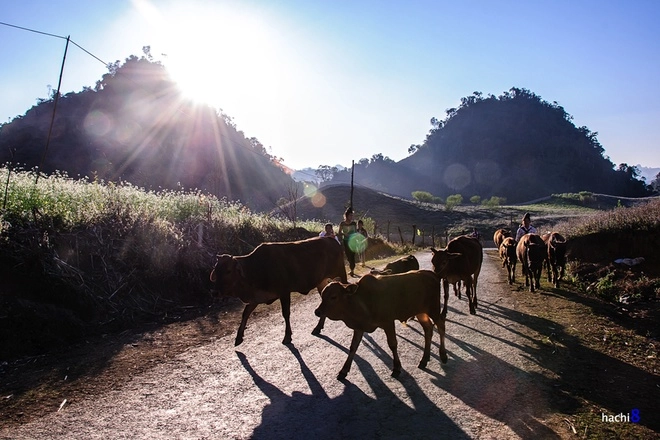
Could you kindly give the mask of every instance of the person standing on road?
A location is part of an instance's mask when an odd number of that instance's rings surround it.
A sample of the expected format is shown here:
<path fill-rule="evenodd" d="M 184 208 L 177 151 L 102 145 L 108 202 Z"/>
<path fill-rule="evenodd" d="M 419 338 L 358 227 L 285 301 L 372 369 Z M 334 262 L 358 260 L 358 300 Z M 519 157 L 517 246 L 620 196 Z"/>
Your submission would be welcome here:
<path fill-rule="evenodd" d="M 525 213 L 522 219 L 522 223 L 517 231 L 516 236 L 516 242 L 520 241 L 523 236 L 528 233 L 532 233 L 537 234 L 537 229 L 531 225 L 531 217 L 529 213 Z"/>
<path fill-rule="evenodd" d="M 343 245 L 347 260 L 348 260 L 350 271 L 349 276 L 354 277 L 355 276 L 354 272 L 355 264 L 355 249 L 354 236 L 357 231 L 357 227 L 356 223 L 353 219 L 353 215 L 354 215 L 352 207 L 346 209 L 344 216 L 344 220 L 339 224 L 338 233 L 338 238 Z M 353 237 L 353 242 L 350 241 Z"/>

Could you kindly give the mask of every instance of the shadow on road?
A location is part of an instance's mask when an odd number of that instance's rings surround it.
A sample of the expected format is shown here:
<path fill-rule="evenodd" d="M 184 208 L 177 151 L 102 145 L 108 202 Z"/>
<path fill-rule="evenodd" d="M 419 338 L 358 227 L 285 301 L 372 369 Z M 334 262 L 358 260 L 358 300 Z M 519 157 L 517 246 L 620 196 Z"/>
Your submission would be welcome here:
<path fill-rule="evenodd" d="M 658 376 L 583 345 L 579 339 L 571 334 L 559 323 L 540 317 L 498 306 L 493 306 L 493 313 L 524 326 L 545 337 L 552 345 L 539 340 L 534 341 L 534 345 L 526 348 L 525 353 L 533 361 L 556 374 L 557 379 L 542 378 L 554 392 L 558 409 L 563 412 L 572 412 L 577 406 L 575 398 L 585 399 L 596 404 L 607 414 L 629 413 L 633 409 L 639 409 L 641 416 L 639 423 L 660 432 L 660 420 L 657 416 L 660 394 L 658 390 Z M 625 393 L 617 392 L 625 388 Z"/>
<path fill-rule="evenodd" d="M 296 392 L 289 396 L 272 384 L 264 380 L 252 367 L 244 354 L 237 351 L 238 358 L 257 386 L 271 401 L 263 410 L 261 424 L 255 428 L 252 438 L 259 439 L 303 438 L 307 439 L 368 438 L 436 438 L 440 435 L 445 438 L 468 439 L 468 435 L 464 432 L 432 402 L 424 394 L 412 377 L 406 376 L 401 382 L 409 392 L 414 408 L 410 407 L 393 394 L 387 385 L 382 382 L 367 362 L 356 356 L 355 362 L 370 384 L 377 398 L 370 397 L 349 381 L 343 381 L 344 389 L 341 395 L 330 398 L 307 366 L 297 349 L 289 348 L 300 364 L 302 372 L 310 387 L 312 395 Z"/>

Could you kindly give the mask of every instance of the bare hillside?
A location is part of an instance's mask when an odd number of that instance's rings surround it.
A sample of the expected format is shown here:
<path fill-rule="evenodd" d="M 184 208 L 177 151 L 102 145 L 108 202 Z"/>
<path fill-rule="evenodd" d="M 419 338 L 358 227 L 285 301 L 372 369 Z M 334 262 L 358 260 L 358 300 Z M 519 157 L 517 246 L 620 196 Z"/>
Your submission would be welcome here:
<path fill-rule="evenodd" d="M 399 226 L 407 240 L 411 237 L 413 224 L 428 237 L 433 233 L 438 236 L 464 234 L 476 227 L 486 240 L 490 239 L 495 230 L 502 227 L 513 226 L 518 224 L 523 214 L 528 211 L 532 213 L 535 226 L 543 228 L 577 215 L 586 214 L 568 206 L 565 210 L 551 209 L 544 210 L 541 206 L 506 206 L 490 208 L 479 205 L 460 206 L 450 211 L 446 210 L 444 205 L 420 203 L 393 196 L 364 187 L 355 187 L 353 195 L 353 206 L 356 213 L 356 218 L 367 217 L 377 222 L 378 233 L 387 234 L 388 222 L 390 234 L 397 235 Z M 350 205 L 350 185 L 332 185 L 320 188 L 314 196 L 301 198 L 297 205 L 298 216 L 303 219 L 316 219 L 337 224 L 341 221 L 345 208 Z"/>

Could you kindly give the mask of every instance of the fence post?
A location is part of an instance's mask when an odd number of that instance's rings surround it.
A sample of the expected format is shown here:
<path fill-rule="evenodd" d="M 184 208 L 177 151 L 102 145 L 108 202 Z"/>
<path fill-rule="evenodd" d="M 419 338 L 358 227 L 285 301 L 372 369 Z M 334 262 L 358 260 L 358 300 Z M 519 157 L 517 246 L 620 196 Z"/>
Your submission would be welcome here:
<path fill-rule="evenodd" d="M 397 227 L 400 237 L 401 245 L 404 246 L 405 244 L 401 229 L 400 228 L 398 225 Z"/>
<path fill-rule="evenodd" d="M 412 225 L 413 228 L 412 243 L 413 248 L 415 244 L 416 233 L 417 229 L 415 224 Z"/>

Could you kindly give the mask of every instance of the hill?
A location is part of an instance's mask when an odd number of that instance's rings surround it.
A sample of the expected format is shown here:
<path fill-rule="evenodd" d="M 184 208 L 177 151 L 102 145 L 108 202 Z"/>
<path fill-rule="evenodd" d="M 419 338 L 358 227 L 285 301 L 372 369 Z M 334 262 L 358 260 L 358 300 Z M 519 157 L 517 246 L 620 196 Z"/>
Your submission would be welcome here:
<path fill-rule="evenodd" d="M 130 57 L 122 64 L 117 61 L 94 87 L 39 102 L 22 116 L 0 126 L 0 163 L 8 162 L 30 169 L 37 167 L 45 173 L 63 171 L 71 176 L 85 176 L 111 182 L 126 181 L 145 189 L 160 190 L 198 189 L 216 196 L 237 200 L 254 209 L 269 210 L 295 183 L 256 138 L 248 138 L 236 128 L 230 117 L 209 107 L 195 104 L 184 98 L 161 63 L 150 61 L 148 54 L 142 58 Z M 50 139 L 49 134 L 53 109 L 57 104 L 57 109 Z"/>
<path fill-rule="evenodd" d="M 616 167 L 604 154 L 604 150 L 597 139 L 597 134 L 586 127 L 576 127 L 568 113 L 556 103 L 549 103 L 528 90 L 514 88 L 498 97 L 479 93 L 463 98 L 459 107 L 447 110 L 447 117 L 443 120 L 431 119 L 432 127 L 423 145 L 411 146 L 412 154 L 398 163 L 380 155 L 356 164 L 354 178 L 355 183 L 410 199 L 412 191 L 426 191 L 440 198 L 459 193 L 466 199 L 476 195 L 484 199 L 494 196 L 503 197 L 510 203 L 520 203 L 557 193 L 586 191 L 632 197 L 650 195 L 646 185 L 638 179 L 638 169 L 623 163 Z M 345 183 L 350 181 L 350 171 L 334 174 L 333 183 Z"/>
<path fill-rule="evenodd" d="M 470 232 L 476 227 L 486 240 L 490 240 L 495 230 L 502 227 L 517 227 L 523 214 L 528 211 L 532 213 L 535 225 L 541 230 L 562 221 L 585 215 L 584 205 L 579 203 L 574 204 L 561 202 L 566 208 L 561 208 L 557 199 L 550 197 L 544 201 L 548 207 L 541 204 L 530 206 L 502 206 L 491 208 L 478 205 L 460 206 L 448 211 L 443 205 L 420 203 L 407 199 L 394 196 L 365 187 L 356 186 L 353 193 L 353 204 L 357 219 L 364 217 L 370 219 L 367 229 L 373 233 L 374 223 L 378 233 L 388 237 L 392 241 L 399 241 L 399 227 L 406 242 L 411 242 L 414 224 L 416 233 L 423 233 L 428 246 L 432 233 L 437 238 L 447 235 L 454 236 Z M 343 212 L 350 203 L 350 186 L 338 184 L 321 187 L 312 197 L 303 197 L 298 200 L 296 209 L 300 218 L 327 221 L 337 224 L 342 220 Z M 609 209 L 612 202 L 612 196 L 594 196 L 590 203 L 595 208 Z M 624 200 L 623 203 L 634 203 L 634 200 Z M 416 239 L 416 243 L 421 243 L 421 237 Z M 614 199 L 615 207 L 618 199 Z"/>

